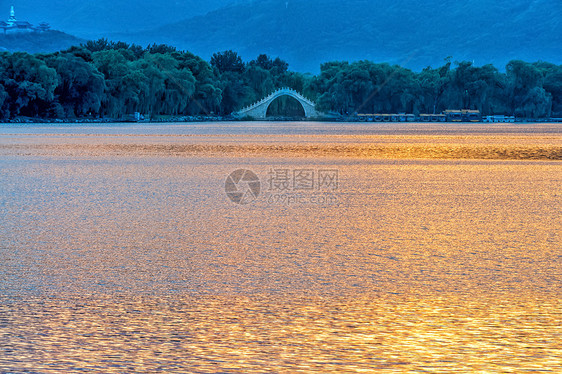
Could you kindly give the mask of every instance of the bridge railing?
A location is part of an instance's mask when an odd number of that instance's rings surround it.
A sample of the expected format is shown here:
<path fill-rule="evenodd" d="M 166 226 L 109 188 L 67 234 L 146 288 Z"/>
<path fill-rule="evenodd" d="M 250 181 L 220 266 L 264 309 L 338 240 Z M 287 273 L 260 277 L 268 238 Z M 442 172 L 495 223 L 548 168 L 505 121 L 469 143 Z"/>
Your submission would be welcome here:
<path fill-rule="evenodd" d="M 275 96 L 287 91 L 293 94 L 303 101 L 310 105 L 314 106 L 315 105 L 312 101 L 305 97 L 297 91 L 294 89 L 288 87 L 285 87 L 278 89 L 261 100 L 243 108 L 239 111 L 242 112 L 247 111 L 255 108 L 261 105 L 270 100 Z"/>

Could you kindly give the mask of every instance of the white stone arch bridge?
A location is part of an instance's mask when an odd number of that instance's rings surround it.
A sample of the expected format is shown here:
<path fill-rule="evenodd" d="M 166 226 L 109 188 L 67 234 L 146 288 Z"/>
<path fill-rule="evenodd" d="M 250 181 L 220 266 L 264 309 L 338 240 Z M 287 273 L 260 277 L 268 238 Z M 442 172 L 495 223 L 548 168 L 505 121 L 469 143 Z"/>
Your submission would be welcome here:
<path fill-rule="evenodd" d="M 308 118 L 320 117 L 321 113 L 316 110 L 316 104 L 302 95 L 297 91 L 290 88 L 280 88 L 265 98 L 249 106 L 242 109 L 234 114 L 239 117 L 251 117 L 255 119 L 266 119 L 268 108 L 274 100 L 282 96 L 288 96 L 292 97 L 298 101 L 304 109 L 305 117 Z"/>

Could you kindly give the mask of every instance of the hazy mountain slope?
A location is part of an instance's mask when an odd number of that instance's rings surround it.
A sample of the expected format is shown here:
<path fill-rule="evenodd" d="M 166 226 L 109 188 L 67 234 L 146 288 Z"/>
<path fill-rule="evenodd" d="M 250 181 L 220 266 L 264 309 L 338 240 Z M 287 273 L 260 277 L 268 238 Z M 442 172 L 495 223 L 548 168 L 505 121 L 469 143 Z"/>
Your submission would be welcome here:
<path fill-rule="evenodd" d="M 107 33 L 122 32 L 134 32 L 154 28 L 201 14 L 235 2 L 234 0 L 161 0 L 157 1 L 141 0 L 98 0 L 94 1 L 74 0 L 30 0 L 4 1 L 0 0 L 0 20 L 6 20 L 9 15 L 10 5 L 14 5 L 18 19 L 25 20 L 35 24 L 44 21 L 50 23 L 53 28 L 83 37 L 95 38 L 103 36 Z"/>
<path fill-rule="evenodd" d="M 23 51 L 31 53 L 50 52 L 54 52 L 66 49 L 74 45 L 78 45 L 84 41 L 74 36 L 57 31 L 47 31 L 42 33 L 37 32 L 27 33 L 10 34 L 6 35 L 0 34 L 0 51 L 11 51 L 9 52 Z"/>
<path fill-rule="evenodd" d="M 226 49 L 237 49 L 247 60 L 262 52 L 288 59 L 294 69 L 316 71 L 320 62 L 336 59 L 366 59 L 399 63 L 416 69 L 439 64 L 450 54 L 456 59 L 475 60 L 476 64 L 494 63 L 501 67 L 512 58 L 531 60 L 541 59 L 562 63 L 562 2 L 546 0 L 467 0 L 463 2 L 429 0 L 422 2 L 415 0 L 350 0 L 345 2 L 333 0 L 266 0 L 231 6 L 210 13 L 146 32 L 118 37 L 145 44 L 154 41 L 170 43 L 208 58 L 213 52 Z"/>

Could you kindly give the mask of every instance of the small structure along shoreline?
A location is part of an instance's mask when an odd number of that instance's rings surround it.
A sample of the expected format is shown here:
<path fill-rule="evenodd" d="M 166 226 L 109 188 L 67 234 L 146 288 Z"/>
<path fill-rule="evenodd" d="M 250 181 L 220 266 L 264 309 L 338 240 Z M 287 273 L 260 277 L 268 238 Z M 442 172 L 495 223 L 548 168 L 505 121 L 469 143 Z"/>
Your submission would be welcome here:
<path fill-rule="evenodd" d="M 231 115 L 227 116 L 212 116 L 199 115 L 195 116 L 167 116 L 159 118 L 145 119 L 135 120 L 131 119 L 99 118 L 66 118 L 66 119 L 19 117 L 9 119 L 1 120 L 0 125 L 5 124 L 37 124 L 41 123 L 58 124 L 89 124 L 118 123 L 180 123 L 203 122 L 257 122 L 261 121 L 282 122 L 340 122 L 359 123 L 363 122 L 372 123 L 480 123 L 562 123 L 562 118 L 545 118 L 541 119 L 525 118 L 518 118 L 505 116 L 506 120 L 494 120 L 466 121 L 454 121 L 444 120 L 442 116 L 429 115 L 428 117 L 421 117 L 398 115 L 391 117 L 386 121 L 377 121 L 366 119 L 365 116 L 347 116 L 319 118 L 300 118 L 278 117 L 267 118 L 266 120 L 247 117 L 243 118 Z"/>

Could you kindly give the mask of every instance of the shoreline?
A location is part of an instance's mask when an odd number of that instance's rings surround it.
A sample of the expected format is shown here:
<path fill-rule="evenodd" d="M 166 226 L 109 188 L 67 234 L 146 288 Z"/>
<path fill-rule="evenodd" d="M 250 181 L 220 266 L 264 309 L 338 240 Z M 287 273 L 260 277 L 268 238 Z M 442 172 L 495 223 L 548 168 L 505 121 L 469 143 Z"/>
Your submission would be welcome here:
<path fill-rule="evenodd" d="M 319 118 L 290 118 L 276 117 L 263 120 L 247 118 L 241 118 L 230 115 L 228 116 L 183 116 L 167 118 L 160 118 L 149 120 L 134 120 L 103 118 L 86 118 L 64 119 L 34 118 L 22 117 L 0 121 L 0 126 L 6 124 L 145 124 L 188 123 L 232 122 L 272 122 L 295 123 L 299 122 L 322 123 L 330 122 L 347 123 L 400 124 L 416 124 L 420 123 L 427 124 L 522 124 L 545 123 L 562 123 L 562 118 L 525 118 L 521 119 L 517 118 L 514 122 L 499 122 L 473 121 L 422 121 L 418 118 L 414 121 L 376 121 L 354 116 L 331 117 Z"/>

